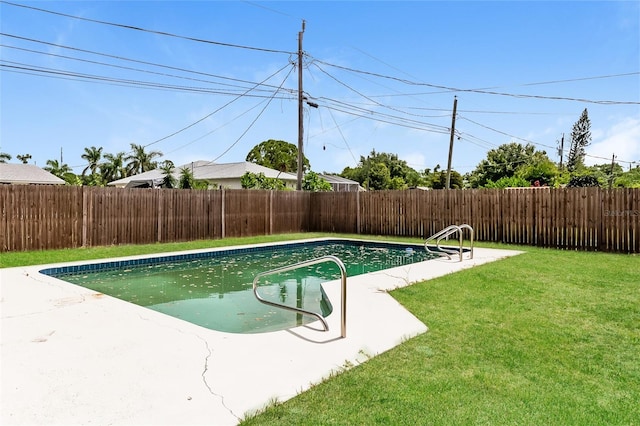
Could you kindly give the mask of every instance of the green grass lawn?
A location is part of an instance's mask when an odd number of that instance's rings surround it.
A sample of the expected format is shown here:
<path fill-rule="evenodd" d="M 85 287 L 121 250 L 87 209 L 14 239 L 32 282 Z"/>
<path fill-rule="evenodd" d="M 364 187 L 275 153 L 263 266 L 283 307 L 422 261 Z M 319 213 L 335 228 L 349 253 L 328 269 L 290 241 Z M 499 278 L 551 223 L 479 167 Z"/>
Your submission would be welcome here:
<path fill-rule="evenodd" d="M 429 331 L 324 382 L 286 402 L 272 405 L 263 412 L 244 421 L 244 425 L 300 424 L 327 425 L 429 425 L 433 424 L 626 425 L 640 424 L 640 258 L 636 256 L 564 251 L 526 247 L 514 247 L 527 253 L 393 291 L 392 295 L 427 325 Z M 261 242 L 317 236 L 321 234 L 289 235 L 183 243 L 2 254 L 3 267 Z M 507 246 L 482 245 L 492 247 L 511 248 Z"/>
<path fill-rule="evenodd" d="M 640 424 L 640 259 L 636 256 L 576 252 L 521 247 L 525 254 L 393 291 L 392 295 L 430 327 L 428 332 L 327 381 L 288 401 L 268 408 L 264 413 L 246 420 L 243 425 L 287 424 L 342 425 L 522 424 L 529 425 L 585 425 Z"/>

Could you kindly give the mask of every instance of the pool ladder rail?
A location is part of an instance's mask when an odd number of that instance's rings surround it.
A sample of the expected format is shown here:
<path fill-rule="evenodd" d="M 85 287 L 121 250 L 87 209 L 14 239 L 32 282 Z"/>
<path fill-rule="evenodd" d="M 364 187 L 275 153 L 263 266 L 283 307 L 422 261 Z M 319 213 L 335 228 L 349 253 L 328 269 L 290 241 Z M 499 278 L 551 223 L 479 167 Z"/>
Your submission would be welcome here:
<path fill-rule="evenodd" d="M 431 236 L 425 241 L 424 246 L 427 252 L 437 254 L 448 257 L 448 259 L 452 259 L 452 255 L 459 255 L 459 261 L 463 262 L 463 254 L 465 250 L 463 246 L 463 230 L 469 230 L 470 236 L 469 259 L 473 259 L 474 230 L 469 224 L 462 224 L 460 225 L 451 225 Z M 457 233 L 459 244 L 457 248 L 453 247 L 442 247 L 440 244 L 443 239 L 447 239 Z M 428 243 L 435 241 L 437 252 L 429 249 Z"/>
<path fill-rule="evenodd" d="M 324 317 L 318 313 L 303 309 L 282 304 L 264 299 L 258 293 L 258 283 L 260 279 L 266 276 L 290 271 L 304 267 L 326 262 L 332 262 L 336 264 L 340 270 L 341 278 L 341 337 L 346 338 L 346 300 L 347 296 L 346 289 L 347 278 L 346 269 L 343 263 L 338 257 L 331 255 L 325 256 L 297 263 L 268 271 L 257 274 L 253 281 L 253 291 L 256 298 L 262 303 L 272 306 L 281 308 L 314 317 L 322 323 L 324 331 L 328 331 L 329 327 Z"/>

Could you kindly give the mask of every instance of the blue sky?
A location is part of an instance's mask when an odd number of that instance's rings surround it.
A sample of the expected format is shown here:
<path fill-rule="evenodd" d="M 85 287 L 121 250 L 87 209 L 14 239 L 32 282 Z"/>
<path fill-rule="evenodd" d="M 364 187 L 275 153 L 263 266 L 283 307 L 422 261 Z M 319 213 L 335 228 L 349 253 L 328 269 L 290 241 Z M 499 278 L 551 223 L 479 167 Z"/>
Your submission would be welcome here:
<path fill-rule="evenodd" d="M 592 144 L 587 149 L 587 164 L 610 162 L 613 153 L 624 168 L 640 164 L 640 1 L 488 2 L 375 2 L 61 1 L 0 3 L 1 32 L 0 41 L 0 151 L 14 155 L 30 153 L 38 166 L 60 157 L 79 174 L 86 164 L 80 157 L 85 146 L 102 146 L 107 153 L 128 152 L 132 142 L 160 151 L 177 165 L 196 160 L 223 162 L 243 161 L 252 147 L 268 138 L 298 143 L 296 50 L 301 23 L 305 19 L 303 83 L 306 96 L 319 108 L 304 108 L 304 151 L 314 171 L 339 172 L 373 150 L 397 154 L 416 170 L 447 166 L 453 99 L 459 99 L 452 167 L 462 173 L 472 171 L 491 149 L 508 142 L 533 143 L 557 162 L 556 144 L 565 133 L 565 156 L 572 127 L 586 107 L 591 120 Z"/>

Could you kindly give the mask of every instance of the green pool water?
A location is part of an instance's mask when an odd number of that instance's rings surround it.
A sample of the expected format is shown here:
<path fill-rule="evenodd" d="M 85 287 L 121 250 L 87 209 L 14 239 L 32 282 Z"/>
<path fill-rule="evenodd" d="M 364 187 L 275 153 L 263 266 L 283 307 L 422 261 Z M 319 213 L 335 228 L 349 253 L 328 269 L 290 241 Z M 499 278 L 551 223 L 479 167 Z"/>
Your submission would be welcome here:
<path fill-rule="evenodd" d="M 313 317 L 299 314 L 260 303 L 255 297 L 252 290 L 253 279 L 258 273 L 330 254 L 339 257 L 345 265 L 348 277 L 427 260 L 434 257 L 418 246 L 384 244 L 328 242 L 314 245 L 294 244 L 247 252 L 225 252 L 206 258 L 165 261 L 143 265 L 129 265 L 122 267 L 80 271 L 53 275 L 66 281 L 215 330 L 236 333 L 255 333 L 280 330 L 315 321 Z M 320 283 L 341 278 L 337 265 L 327 262 L 263 278 L 259 283 L 259 294 L 266 299 L 316 312 L 326 316 L 332 311 L 332 306 L 323 294 Z"/>

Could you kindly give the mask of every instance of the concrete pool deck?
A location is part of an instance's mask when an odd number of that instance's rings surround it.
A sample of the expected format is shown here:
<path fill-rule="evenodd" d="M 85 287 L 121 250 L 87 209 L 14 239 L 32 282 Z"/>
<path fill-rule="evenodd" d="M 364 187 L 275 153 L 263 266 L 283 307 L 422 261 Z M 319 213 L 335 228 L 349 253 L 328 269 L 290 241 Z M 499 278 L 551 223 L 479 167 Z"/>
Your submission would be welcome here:
<path fill-rule="evenodd" d="M 335 309 L 328 318 L 329 332 L 314 331 L 318 323 L 283 331 L 258 334 L 232 334 L 211 330 L 38 273 L 51 265 L 0 269 L 1 349 L 0 378 L 0 424 L 86 424 L 185 425 L 189 424 L 234 425 L 249 414 L 275 401 L 287 400 L 333 374 L 392 348 L 407 339 L 428 331 L 426 326 L 387 294 L 389 290 L 518 254 L 518 251 L 475 248 L 474 259 L 460 262 L 443 258 L 348 278 L 346 339 L 340 338 L 340 280 L 325 283 L 325 290 Z M 67 265 L 92 262 L 74 262 Z"/>

